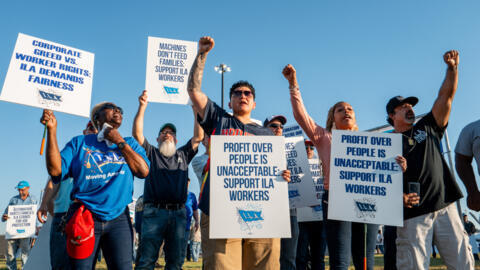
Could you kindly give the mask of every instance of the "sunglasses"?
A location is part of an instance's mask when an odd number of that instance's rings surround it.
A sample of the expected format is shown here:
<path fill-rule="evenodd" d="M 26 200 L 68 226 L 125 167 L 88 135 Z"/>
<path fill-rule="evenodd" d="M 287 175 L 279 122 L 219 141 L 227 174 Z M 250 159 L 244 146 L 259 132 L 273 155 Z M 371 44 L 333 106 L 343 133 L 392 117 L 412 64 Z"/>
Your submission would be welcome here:
<path fill-rule="evenodd" d="M 246 91 L 236 90 L 234 91 L 233 91 L 232 95 L 238 98 L 242 96 L 243 95 L 248 98 L 254 95 L 253 94 L 251 91 Z"/>
<path fill-rule="evenodd" d="M 314 150 L 314 146 L 306 146 L 306 149 Z"/>
<path fill-rule="evenodd" d="M 168 135 L 175 136 L 176 133 L 172 131 L 164 131 L 160 132 L 160 134 L 165 135 L 170 134 Z"/>
<path fill-rule="evenodd" d="M 283 129 L 283 125 L 279 124 L 269 124 L 268 127 L 274 128 L 278 128 Z"/>
<path fill-rule="evenodd" d="M 97 112 L 97 113 L 106 109 L 111 109 L 115 111 L 116 110 L 121 114 L 123 115 L 123 109 L 120 107 L 113 105 L 115 104 L 108 103 L 106 104 L 105 104 L 101 107 L 99 109 Z"/>

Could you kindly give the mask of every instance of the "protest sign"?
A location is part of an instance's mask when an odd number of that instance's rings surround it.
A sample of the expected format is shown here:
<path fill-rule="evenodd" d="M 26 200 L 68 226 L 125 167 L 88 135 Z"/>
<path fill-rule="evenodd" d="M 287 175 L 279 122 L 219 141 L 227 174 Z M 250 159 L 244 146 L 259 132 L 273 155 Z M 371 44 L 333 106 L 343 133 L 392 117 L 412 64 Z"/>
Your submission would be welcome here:
<path fill-rule="evenodd" d="M 323 181 L 324 180 L 322 171 L 320 163 L 321 162 L 318 158 L 314 158 L 307 160 L 309 161 L 310 169 L 312 176 L 315 188 L 316 197 L 319 205 L 308 207 L 297 208 L 297 219 L 299 222 L 312 221 L 319 221 L 323 220 L 322 201 L 322 197 L 324 192 L 324 188 Z"/>
<path fill-rule="evenodd" d="M 38 269 L 47 270 L 51 269 L 50 256 L 50 236 L 53 217 L 49 215 L 48 216 L 47 220 L 40 229 L 38 237 L 32 249 L 30 250 L 27 262 L 26 263 L 23 268 L 23 270 L 34 270 Z"/>
<path fill-rule="evenodd" d="M 285 138 L 285 149 L 287 165 L 287 169 L 291 171 L 291 180 L 288 185 L 289 189 L 289 196 L 290 208 L 293 208 L 309 206 L 318 205 L 318 201 L 316 195 L 315 188 L 305 148 L 305 145 L 303 137 L 292 137 L 288 138 Z"/>
<path fill-rule="evenodd" d="M 303 131 L 299 125 L 295 124 L 296 125 L 292 125 L 284 127 L 283 133 L 282 133 L 285 138 L 299 136 L 304 136 Z"/>
<path fill-rule="evenodd" d="M 0 97 L 0 100 L 72 114 L 81 116 L 89 117 L 93 76 L 94 54 L 57 43 L 19 33 Z"/>
<path fill-rule="evenodd" d="M 10 239 L 27 238 L 35 236 L 36 228 L 36 217 L 37 205 L 9 205 L 8 208 L 8 220 L 7 218 L 5 237 L 6 239 Z"/>
<path fill-rule="evenodd" d="M 146 71 L 146 90 L 148 90 L 148 100 L 154 102 L 180 104 L 189 104 L 189 97 L 187 91 L 187 86 L 189 73 L 195 59 L 197 52 L 197 42 L 170 39 L 153 37 L 148 37 L 148 45 Z"/>
<path fill-rule="evenodd" d="M 288 190 L 287 183 L 281 176 L 282 171 L 286 168 L 285 159 L 285 145 L 283 136 L 211 136 L 210 190 L 210 238 L 269 238 L 290 237 L 290 221 L 288 201 Z"/>
<path fill-rule="evenodd" d="M 328 219 L 398 226 L 403 226 L 403 181 L 401 167 L 395 162 L 395 157 L 402 154 L 402 147 L 401 134 L 376 133 L 333 130 L 330 166 L 330 179 Z"/>

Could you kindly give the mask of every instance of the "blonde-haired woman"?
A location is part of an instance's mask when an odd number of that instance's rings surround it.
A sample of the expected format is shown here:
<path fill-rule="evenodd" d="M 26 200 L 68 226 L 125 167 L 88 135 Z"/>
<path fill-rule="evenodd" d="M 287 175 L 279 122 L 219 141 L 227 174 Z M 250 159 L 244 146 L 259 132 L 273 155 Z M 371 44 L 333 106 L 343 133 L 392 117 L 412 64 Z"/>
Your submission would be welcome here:
<path fill-rule="evenodd" d="M 283 74 L 289 83 L 291 103 L 294 116 L 297 122 L 316 147 L 319 156 L 322 161 L 322 167 L 324 175 L 324 185 L 325 191 L 322 202 L 324 219 L 324 226 L 326 231 L 329 254 L 330 269 L 348 269 L 351 254 L 356 269 L 364 269 L 363 261 L 365 245 L 364 241 L 365 229 L 364 223 L 358 223 L 334 220 L 327 220 L 329 180 L 330 170 L 331 132 L 333 129 L 358 131 L 353 107 L 348 103 L 343 101 L 335 103 L 329 110 L 325 129 L 317 124 L 308 114 L 304 106 L 296 78 L 296 71 L 292 65 L 287 65 L 283 70 Z M 373 269 L 375 244 L 378 225 L 367 224 L 367 269 Z M 406 160 L 402 157 L 397 157 L 397 161 L 404 172 L 406 169 Z"/>

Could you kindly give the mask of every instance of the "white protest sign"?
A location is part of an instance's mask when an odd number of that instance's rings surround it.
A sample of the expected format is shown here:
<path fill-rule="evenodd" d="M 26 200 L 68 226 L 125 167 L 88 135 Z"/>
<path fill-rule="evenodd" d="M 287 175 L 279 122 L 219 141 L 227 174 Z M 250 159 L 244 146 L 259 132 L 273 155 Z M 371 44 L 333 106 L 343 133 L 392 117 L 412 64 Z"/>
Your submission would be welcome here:
<path fill-rule="evenodd" d="M 35 236 L 36 228 L 36 217 L 37 205 L 9 205 L 8 208 L 8 217 L 6 225 L 5 239 L 9 239 L 28 238 Z"/>
<path fill-rule="evenodd" d="M 397 226 L 403 226 L 403 181 L 401 169 L 394 158 L 402 154 L 402 147 L 401 134 L 395 134 L 367 132 L 357 132 L 337 130 L 333 130 L 330 166 L 330 178 L 328 219 Z"/>
<path fill-rule="evenodd" d="M 312 176 L 315 188 L 316 196 L 318 203 L 318 205 L 313 206 L 309 207 L 297 208 L 297 219 L 299 222 L 310 221 L 323 221 L 322 198 L 324 191 L 324 187 L 323 182 L 324 180 L 320 163 L 320 159 L 313 158 L 308 160 L 309 161 L 310 169 Z"/>
<path fill-rule="evenodd" d="M 288 138 L 285 138 L 285 148 L 287 163 L 287 168 L 291 173 L 291 180 L 288 186 L 289 188 L 289 194 L 290 208 L 304 207 L 309 206 L 318 205 L 318 201 L 316 195 L 315 188 L 305 148 L 305 145 L 303 137 L 292 137 Z"/>
<path fill-rule="evenodd" d="M 299 136 L 304 136 L 303 130 L 301 128 L 298 124 L 294 124 L 296 125 L 292 125 L 284 127 L 283 132 L 284 133 L 282 133 L 285 138 Z"/>
<path fill-rule="evenodd" d="M 0 100 L 72 114 L 81 116 L 89 117 L 94 63 L 94 54 L 68 46 L 19 33 L 0 97 Z"/>
<path fill-rule="evenodd" d="M 189 104 L 189 97 L 187 91 L 187 86 L 189 73 L 195 59 L 197 52 L 197 42 L 170 39 L 153 37 L 148 37 L 148 45 L 146 71 L 146 88 L 148 91 L 148 100 L 154 102 L 180 104 Z"/>
<path fill-rule="evenodd" d="M 288 201 L 288 190 L 287 183 L 281 176 L 282 171 L 286 168 L 285 159 L 285 145 L 283 136 L 211 136 L 210 190 L 210 238 L 279 238 L 290 237 L 290 219 Z"/>
<path fill-rule="evenodd" d="M 29 253 L 28 259 L 26 263 L 23 268 L 23 270 L 34 270 L 38 269 L 47 270 L 51 269 L 50 258 L 50 235 L 52 224 L 53 217 L 49 215 L 47 219 L 46 223 L 44 223 L 40 230 L 35 244 Z"/>

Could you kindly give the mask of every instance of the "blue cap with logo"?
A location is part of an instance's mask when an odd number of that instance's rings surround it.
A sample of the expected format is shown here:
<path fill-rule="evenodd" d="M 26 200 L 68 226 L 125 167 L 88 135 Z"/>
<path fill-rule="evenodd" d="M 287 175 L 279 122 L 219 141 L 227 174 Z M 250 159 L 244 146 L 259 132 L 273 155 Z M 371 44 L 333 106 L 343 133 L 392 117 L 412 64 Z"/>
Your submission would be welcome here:
<path fill-rule="evenodd" d="M 22 189 L 28 187 L 29 187 L 29 183 L 28 182 L 23 180 L 24 181 L 20 181 L 15 188 L 18 189 Z"/>

